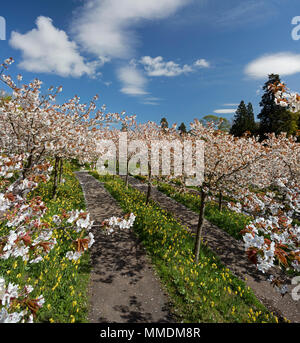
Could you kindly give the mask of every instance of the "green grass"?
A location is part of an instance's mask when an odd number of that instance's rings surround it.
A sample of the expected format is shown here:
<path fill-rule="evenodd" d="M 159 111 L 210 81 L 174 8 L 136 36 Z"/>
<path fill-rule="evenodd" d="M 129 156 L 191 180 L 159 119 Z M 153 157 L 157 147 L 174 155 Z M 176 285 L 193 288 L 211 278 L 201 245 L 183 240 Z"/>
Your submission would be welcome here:
<path fill-rule="evenodd" d="M 205 210 L 205 218 L 212 223 L 225 230 L 229 234 L 235 238 L 240 239 L 242 238 L 241 231 L 250 223 L 251 217 L 231 211 L 226 207 L 219 211 L 217 204 L 213 202 L 207 202 Z M 180 192 L 174 187 L 166 183 L 158 182 L 157 185 L 158 190 L 194 211 L 199 213 L 200 203 L 201 198 L 200 195 L 190 193 L 186 192 Z"/>
<path fill-rule="evenodd" d="M 226 322 L 230 323 L 239 322 L 276 322 L 278 319 L 270 313 L 257 299 L 250 288 L 246 286 L 244 282 L 234 276 L 204 244 L 200 254 L 200 261 L 197 266 L 194 262 L 193 250 L 195 237 L 191 234 L 174 219 L 172 215 L 162 209 L 155 203 L 151 201 L 147 206 L 145 202 L 145 195 L 139 191 L 130 187 L 126 188 L 123 181 L 119 177 L 101 176 L 94 172 L 89 173 L 104 183 L 106 188 L 119 203 L 125 212 L 132 212 L 137 216 L 134 226 L 134 230 L 150 255 L 153 264 L 173 304 L 173 312 L 177 315 L 178 321 L 189 322 Z"/>
<path fill-rule="evenodd" d="M 241 240 L 242 238 L 241 230 L 243 230 L 254 218 L 241 213 L 237 213 L 232 211 L 225 207 L 219 212 L 218 205 L 214 202 L 208 202 L 205 209 L 205 218 L 209 221 L 225 231 L 229 234 L 236 239 Z M 199 213 L 200 201 L 200 195 L 195 195 L 197 194 L 179 192 L 176 188 L 171 185 L 161 182 L 156 183 L 158 190 L 194 211 Z M 286 269 L 285 271 L 288 276 L 292 277 L 300 275 L 300 273 L 292 269 Z M 292 222 L 299 225 L 296 219 Z"/>

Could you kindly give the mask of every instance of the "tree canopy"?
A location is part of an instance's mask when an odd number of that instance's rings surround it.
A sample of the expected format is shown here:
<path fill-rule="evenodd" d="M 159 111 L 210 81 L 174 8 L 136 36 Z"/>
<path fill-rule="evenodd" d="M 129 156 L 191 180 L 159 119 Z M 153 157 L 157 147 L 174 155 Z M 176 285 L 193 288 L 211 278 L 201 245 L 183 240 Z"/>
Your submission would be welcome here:
<path fill-rule="evenodd" d="M 217 129 L 219 129 L 223 131 L 229 131 L 231 126 L 230 122 L 228 119 L 214 115 L 206 115 L 199 121 L 205 126 L 206 126 L 210 123 L 213 123 Z"/>

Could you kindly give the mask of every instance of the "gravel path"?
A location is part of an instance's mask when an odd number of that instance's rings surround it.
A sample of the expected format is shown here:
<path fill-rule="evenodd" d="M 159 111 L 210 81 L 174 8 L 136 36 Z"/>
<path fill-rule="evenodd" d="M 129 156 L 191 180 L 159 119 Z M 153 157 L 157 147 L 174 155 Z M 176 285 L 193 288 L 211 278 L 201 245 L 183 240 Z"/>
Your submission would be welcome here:
<path fill-rule="evenodd" d="M 125 231 L 112 236 L 103 235 L 99 227 L 95 226 L 92 231 L 95 236 L 95 242 L 91 249 L 92 268 L 89 289 L 90 307 L 88 319 L 93 323 L 162 323 L 173 322 L 169 309 L 169 302 L 151 265 L 145 251 L 131 231 Z M 99 225 L 103 220 L 115 216 L 119 216 L 123 214 L 118 204 L 98 181 L 86 172 L 75 172 L 83 190 L 88 210 L 95 225 Z"/>
<path fill-rule="evenodd" d="M 238 277 L 244 280 L 247 285 L 251 288 L 259 300 L 271 311 L 290 320 L 291 322 L 300 323 L 300 300 L 296 301 L 292 299 L 291 290 L 297 285 L 291 285 L 291 280 L 284 275 L 278 268 L 274 269 L 269 273 L 265 275 L 258 271 L 254 265 L 249 262 L 245 253 L 243 242 L 235 239 L 223 230 L 205 220 L 204 222 L 203 233 L 204 240 L 226 266 Z M 198 214 L 190 210 L 183 205 L 170 198 L 153 187 L 151 197 L 154 201 L 158 203 L 160 207 L 172 213 L 177 220 L 183 225 L 187 227 L 195 233 L 198 220 Z M 267 281 L 270 274 L 285 280 L 288 285 L 288 293 L 283 296 Z M 141 181 L 129 176 L 129 184 L 139 190 L 145 193 L 147 192 L 147 184 L 141 182 Z"/>

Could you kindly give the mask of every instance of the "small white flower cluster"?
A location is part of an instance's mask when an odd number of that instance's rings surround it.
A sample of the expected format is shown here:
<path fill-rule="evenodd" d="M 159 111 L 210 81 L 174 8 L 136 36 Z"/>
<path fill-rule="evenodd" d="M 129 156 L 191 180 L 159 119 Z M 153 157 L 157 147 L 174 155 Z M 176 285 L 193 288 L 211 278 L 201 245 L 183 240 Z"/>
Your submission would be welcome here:
<path fill-rule="evenodd" d="M 237 196 L 237 199 L 244 203 L 233 203 L 227 204 L 230 209 L 239 213 L 244 213 L 255 217 L 247 227 L 245 228 L 243 238 L 245 245 L 245 250 L 251 253 L 252 259 L 256 264 L 258 269 L 264 273 L 275 265 L 276 260 L 286 268 L 292 268 L 297 271 L 300 271 L 300 226 L 294 224 L 294 218 L 299 216 L 300 206 L 300 190 L 298 185 L 294 181 L 288 182 L 287 178 L 278 178 L 275 185 L 279 190 L 276 195 L 273 191 L 265 194 L 255 194 L 248 192 L 247 194 Z M 253 253 L 256 255 L 253 260 Z"/>
<path fill-rule="evenodd" d="M 256 213 L 263 214 L 270 210 L 270 213 L 275 215 L 278 211 L 280 209 L 284 208 L 284 205 L 277 202 L 274 200 L 275 194 L 271 192 L 264 194 L 255 194 L 250 192 L 246 192 L 243 194 L 239 194 L 234 197 L 241 202 L 234 203 L 228 203 L 227 206 L 230 209 L 238 213 L 243 213 L 247 215 L 255 215 Z"/>
<path fill-rule="evenodd" d="M 261 254 L 257 254 L 257 268 L 264 273 L 271 268 L 274 264 L 275 243 L 273 242 L 269 245 L 265 243 L 265 241 L 264 237 L 258 235 L 258 232 L 256 228 L 255 228 L 251 231 L 257 234 L 256 235 L 250 234 L 252 233 L 246 233 L 243 237 L 243 239 L 245 243 L 245 250 L 247 251 L 251 248 L 255 248 L 259 251 L 263 253 Z"/>
<path fill-rule="evenodd" d="M 5 194 L 1 193 L 0 194 L 0 211 L 7 211 L 10 207 L 11 202 L 10 201 L 9 199 L 5 197 Z"/>
<path fill-rule="evenodd" d="M 90 220 L 90 214 L 85 212 L 82 210 L 78 211 L 76 208 L 76 211 L 72 211 L 68 214 L 70 214 L 69 220 L 68 218 L 67 222 L 72 224 L 75 223 L 76 225 L 76 229 L 75 229 L 77 233 L 84 229 L 88 231 L 90 230 L 94 222 Z"/>
<path fill-rule="evenodd" d="M 130 229 L 133 225 L 136 217 L 133 213 L 122 218 L 116 217 L 114 216 L 109 219 L 105 220 L 102 225 L 108 235 L 112 234 L 118 230 Z M 87 250 L 95 243 L 94 236 L 90 231 L 85 238 L 80 239 L 80 238 L 74 241 L 76 247 L 76 251 L 68 251 L 65 256 L 70 260 L 78 260 L 83 254 Z M 76 223 L 76 227 L 74 229 L 77 233 L 84 232 L 83 230 L 88 231 L 90 230 L 93 224 L 93 221 L 90 221 L 90 216 L 82 211 L 75 210 L 71 212 L 67 223 Z"/>
<path fill-rule="evenodd" d="M 94 239 L 94 235 L 90 232 L 89 232 L 88 236 L 83 239 L 87 244 L 83 244 L 79 251 L 69 251 L 66 253 L 66 257 L 70 260 L 77 260 L 82 256 L 84 252 L 91 248 L 95 241 Z M 76 240 L 75 242 L 77 242 Z"/>
<path fill-rule="evenodd" d="M 28 220 L 30 217 L 31 221 L 25 226 L 29 229 L 30 229 L 36 225 L 37 223 L 40 224 L 40 217 L 41 217 L 45 214 L 46 210 L 46 208 L 43 202 L 41 200 L 38 205 L 39 207 L 35 206 L 33 210 L 31 204 L 23 204 L 16 207 L 18 211 L 17 215 L 10 220 L 7 221 L 6 226 L 9 227 L 17 227 L 21 224 Z"/>
<path fill-rule="evenodd" d="M 21 170 L 22 164 L 24 157 L 23 155 L 15 156 L 16 155 L 6 156 L 2 155 L 0 161 L 0 177 L 4 177 L 4 178 L 8 179 L 12 177 L 15 171 Z"/>
<path fill-rule="evenodd" d="M 297 93 L 293 92 L 290 93 L 279 91 L 275 93 L 275 103 L 280 106 L 283 107 L 287 108 L 293 112 L 297 112 L 300 111 L 300 101 L 299 96 Z"/>
<path fill-rule="evenodd" d="M 4 278 L 0 276 L 0 298 L 2 307 L 0 311 L 0 323 L 33 323 L 33 314 L 29 312 L 27 308 L 26 308 L 19 312 L 12 312 L 11 306 L 13 301 L 17 300 L 21 304 L 26 304 L 26 300 L 25 302 L 24 299 L 28 299 L 29 295 L 33 290 L 33 287 L 30 285 L 25 286 L 23 292 L 19 292 L 21 286 L 10 283 L 6 286 L 6 283 Z M 40 308 L 42 307 L 45 301 L 42 295 L 37 298 L 32 300 L 37 307 Z"/>
<path fill-rule="evenodd" d="M 242 206 L 240 202 L 235 203 L 231 202 L 227 204 L 228 209 L 237 213 L 242 213 Z"/>
<path fill-rule="evenodd" d="M 291 226 L 291 220 L 287 220 L 287 227 L 283 228 L 280 223 L 281 218 L 275 217 L 271 217 L 270 219 L 258 218 L 245 228 L 247 232 L 243 237 L 245 244 L 245 250 L 249 252 L 249 249 L 256 249 L 257 255 L 257 268 L 263 272 L 264 272 L 274 266 L 275 258 L 286 268 L 291 267 L 297 271 L 300 271 L 300 266 L 299 262 L 300 256 L 300 251 L 299 247 L 300 241 L 300 226 L 295 225 Z"/>
<path fill-rule="evenodd" d="M 88 232 L 92 228 L 94 221 L 90 221 L 90 214 L 85 212 L 83 210 L 79 210 L 69 212 L 70 217 L 68 218 L 67 222 L 72 224 L 76 224 L 74 229 L 76 233 L 84 232 Z M 79 238 L 74 242 L 77 247 L 77 251 L 68 251 L 65 256 L 70 260 L 78 260 L 83 254 L 86 251 L 94 244 L 94 236 L 90 231 L 85 238 L 81 239 Z"/>
<path fill-rule="evenodd" d="M 29 263 L 37 263 L 43 260 L 43 255 L 50 252 L 57 242 L 55 238 L 52 238 L 53 231 L 52 230 L 40 232 L 38 236 L 32 242 L 32 236 L 23 228 L 18 231 L 11 230 L 4 244 L 0 258 L 5 260 L 11 257 L 13 258 L 22 257 L 23 261 L 29 261 Z M 48 248 L 43 248 L 46 246 Z"/>
<path fill-rule="evenodd" d="M 291 184 L 289 184 L 287 179 L 282 178 L 277 180 L 277 185 L 280 189 L 281 193 L 285 194 L 284 195 L 284 200 L 283 202 L 286 207 L 288 211 L 287 211 L 289 216 L 293 216 L 294 214 L 300 216 L 300 184 L 296 184 L 295 180 L 289 183 Z"/>
<path fill-rule="evenodd" d="M 3 64 L 1 65 L 4 66 L 4 65 L 8 66 L 14 63 L 14 59 L 11 57 L 6 59 L 5 59 Z"/>
<path fill-rule="evenodd" d="M 128 218 L 119 218 L 114 216 L 104 222 L 104 228 L 105 228 L 108 235 L 113 234 L 116 230 L 120 230 L 129 229 L 133 226 L 136 216 L 132 213 L 131 213 Z"/>
<path fill-rule="evenodd" d="M 298 272 L 300 272 L 300 263 L 296 260 L 292 262 L 291 265 L 295 271 L 296 270 Z M 300 250 L 299 248 L 296 252 L 298 255 L 300 254 Z"/>
<path fill-rule="evenodd" d="M 17 312 L 9 313 L 6 308 L 2 307 L 0 313 L 0 323 L 14 323 L 25 322 L 23 318 L 27 314 L 27 310 L 24 310 L 20 312 Z M 28 323 L 33 323 L 33 317 L 31 314 L 27 322 Z"/>

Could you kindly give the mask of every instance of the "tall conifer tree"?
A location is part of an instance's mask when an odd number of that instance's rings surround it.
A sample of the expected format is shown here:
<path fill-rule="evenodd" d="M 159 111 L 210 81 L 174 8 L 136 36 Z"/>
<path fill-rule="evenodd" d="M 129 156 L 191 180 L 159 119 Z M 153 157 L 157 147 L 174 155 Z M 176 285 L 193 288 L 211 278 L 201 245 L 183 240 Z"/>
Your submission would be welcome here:
<path fill-rule="evenodd" d="M 233 120 L 233 124 L 230 130 L 230 133 L 235 136 L 239 137 L 243 135 L 247 129 L 247 125 L 248 113 L 247 108 L 244 101 L 242 100 L 236 112 Z"/>
<path fill-rule="evenodd" d="M 169 126 L 167 119 L 164 117 L 163 117 L 160 122 L 161 126 L 163 129 L 167 129 Z"/>
<path fill-rule="evenodd" d="M 252 135 L 256 134 L 256 126 L 254 114 L 253 107 L 251 102 L 249 102 L 247 106 L 247 114 L 246 127 L 246 131 L 249 131 Z"/>
<path fill-rule="evenodd" d="M 258 117 L 260 121 L 259 133 L 262 139 L 266 137 L 265 134 L 274 132 L 274 133 L 278 134 L 285 130 L 286 133 L 287 122 L 291 116 L 289 112 L 283 107 L 276 105 L 275 101 L 275 97 L 273 91 L 269 89 L 269 84 L 275 84 L 281 82 L 280 78 L 278 74 L 270 74 L 268 80 L 263 87 L 264 93 L 261 100 L 260 105 L 262 109 Z"/>
<path fill-rule="evenodd" d="M 179 131 L 181 135 L 187 133 L 186 126 L 183 121 L 178 128 Z"/>

